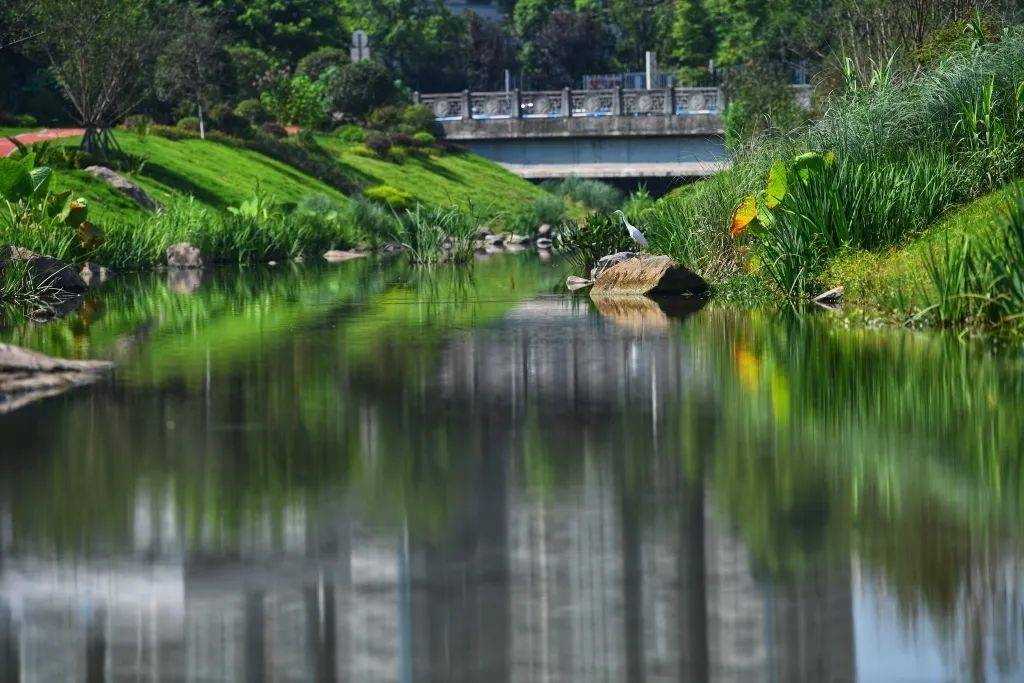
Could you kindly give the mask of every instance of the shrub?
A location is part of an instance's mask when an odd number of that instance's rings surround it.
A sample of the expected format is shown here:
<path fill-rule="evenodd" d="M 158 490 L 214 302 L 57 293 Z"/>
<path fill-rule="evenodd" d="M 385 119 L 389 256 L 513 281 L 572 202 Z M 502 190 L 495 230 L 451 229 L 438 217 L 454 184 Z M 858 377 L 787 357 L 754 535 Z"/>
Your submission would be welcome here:
<path fill-rule="evenodd" d="M 403 108 L 401 115 L 401 123 L 403 127 L 403 131 L 411 134 L 422 133 L 434 134 L 439 129 L 434 112 L 428 106 L 421 104 L 413 104 Z"/>
<path fill-rule="evenodd" d="M 308 54 L 299 61 L 295 70 L 296 75 L 303 75 L 314 81 L 320 79 L 329 69 L 338 69 L 351 63 L 349 51 L 331 47 L 322 47 Z"/>
<path fill-rule="evenodd" d="M 273 115 L 267 107 L 257 99 L 247 99 L 238 103 L 234 110 L 234 114 L 244 119 L 254 126 L 256 126 L 273 121 Z"/>
<path fill-rule="evenodd" d="M 365 131 L 359 126 L 352 124 L 348 124 L 339 127 L 334 133 L 335 137 L 345 144 L 356 144 L 362 142 L 365 137 Z"/>
<path fill-rule="evenodd" d="M 390 141 L 392 146 L 398 146 L 407 148 L 417 146 L 416 140 L 409 134 L 398 132 L 400 133 L 395 133 L 390 136 Z"/>
<path fill-rule="evenodd" d="M 209 118 L 213 128 L 229 135 L 240 138 L 247 138 L 253 136 L 253 128 L 248 120 L 236 114 L 228 104 L 218 104 L 210 109 Z"/>
<path fill-rule="evenodd" d="M 199 131 L 200 125 L 200 121 L 198 117 L 194 116 L 187 116 L 178 120 L 176 125 L 179 129 L 187 131 Z"/>
<path fill-rule="evenodd" d="M 412 207 L 415 201 L 412 195 L 404 191 L 389 185 L 383 184 L 365 190 L 363 194 L 366 198 L 379 203 L 384 204 L 396 211 L 400 211 L 408 209 Z"/>
<path fill-rule="evenodd" d="M 283 126 L 276 122 L 266 122 L 259 127 L 259 133 L 263 136 L 274 139 L 286 138 L 288 136 L 288 132 Z"/>
<path fill-rule="evenodd" d="M 546 224 L 553 226 L 559 225 L 565 218 L 565 203 L 563 197 L 544 192 L 529 203 L 513 208 L 505 215 L 500 218 L 507 229 L 517 234 L 533 235 L 541 225 Z"/>
<path fill-rule="evenodd" d="M 387 136 L 378 134 L 371 134 L 366 137 L 363 144 L 376 156 L 379 158 L 385 157 L 391 149 L 391 141 Z"/>
<path fill-rule="evenodd" d="M 264 75 L 273 68 L 273 59 L 260 49 L 239 45 L 226 48 L 233 99 L 241 100 L 258 97 L 261 89 L 257 84 Z"/>
<path fill-rule="evenodd" d="M 609 212 L 617 208 L 622 200 L 622 195 L 615 187 L 599 181 L 571 176 L 559 182 L 546 184 L 548 188 L 554 193 L 571 199 L 594 211 L 601 212 Z"/>
<path fill-rule="evenodd" d="M 317 128 L 324 124 L 327 120 L 324 97 L 324 86 L 321 82 L 312 80 L 306 76 L 300 75 L 290 78 L 285 71 L 278 70 L 266 75 L 261 82 L 264 88 L 260 96 L 260 101 L 271 111 L 279 121 L 296 124 L 304 127 Z"/>
<path fill-rule="evenodd" d="M 414 144 L 419 147 L 431 147 L 435 144 L 436 140 L 435 136 L 430 133 L 424 131 L 420 131 L 412 135 L 412 139 Z"/>
<path fill-rule="evenodd" d="M 331 112 L 341 112 L 360 118 L 376 108 L 389 103 L 398 95 L 393 78 L 383 66 L 374 61 L 362 61 L 343 65 L 329 73 L 326 77 L 325 95 L 328 108 Z"/>

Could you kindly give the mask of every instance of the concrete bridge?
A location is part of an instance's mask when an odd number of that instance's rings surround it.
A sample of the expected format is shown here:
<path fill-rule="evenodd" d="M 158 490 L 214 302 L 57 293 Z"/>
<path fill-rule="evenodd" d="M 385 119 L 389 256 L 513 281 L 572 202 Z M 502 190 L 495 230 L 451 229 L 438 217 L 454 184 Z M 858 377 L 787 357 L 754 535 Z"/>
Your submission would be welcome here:
<path fill-rule="evenodd" d="M 416 94 L 415 100 L 432 108 L 447 137 L 529 179 L 561 178 L 570 175 L 608 179 L 631 178 L 694 178 L 708 176 L 728 166 L 722 136 L 723 94 L 719 89 L 670 87 L 659 89 L 633 89 L 483 92 Z"/>

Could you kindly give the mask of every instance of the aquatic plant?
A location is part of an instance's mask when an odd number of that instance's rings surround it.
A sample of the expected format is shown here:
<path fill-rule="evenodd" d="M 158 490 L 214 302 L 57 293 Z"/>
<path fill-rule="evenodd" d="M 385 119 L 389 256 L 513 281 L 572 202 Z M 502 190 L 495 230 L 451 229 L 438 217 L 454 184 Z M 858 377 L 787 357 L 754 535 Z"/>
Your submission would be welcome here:
<path fill-rule="evenodd" d="M 471 213 L 457 206 L 445 207 L 427 207 L 417 204 L 415 208 L 407 210 L 395 225 L 397 232 L 394 237 L 403 247 L 412 263 L 420 265 L 434 264 L 445 261 L 456 263 L 469 261 L 472 257 L 474 237 L 479 223 Z"/>

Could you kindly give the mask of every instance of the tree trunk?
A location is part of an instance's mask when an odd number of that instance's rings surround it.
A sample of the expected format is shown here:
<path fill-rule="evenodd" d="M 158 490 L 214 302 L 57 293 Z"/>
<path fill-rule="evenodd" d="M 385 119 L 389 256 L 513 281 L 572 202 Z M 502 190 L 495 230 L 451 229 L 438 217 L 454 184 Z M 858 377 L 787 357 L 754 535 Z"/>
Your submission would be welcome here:
<path fill-rule="evenodd" d="M 86 124 L 81 147 L 83 151 L 89 154 L 93 154 L 98 151 L 100 144 L 100 135 L 98 127 L 94 124 Z"/>
<path fill-rule="evenodd" d="M 198 110 L 199 128 L 200 138 L 205 140 L 205 126 L 203 108 L 201 101 L 200 103 L 197 103 Z"/>

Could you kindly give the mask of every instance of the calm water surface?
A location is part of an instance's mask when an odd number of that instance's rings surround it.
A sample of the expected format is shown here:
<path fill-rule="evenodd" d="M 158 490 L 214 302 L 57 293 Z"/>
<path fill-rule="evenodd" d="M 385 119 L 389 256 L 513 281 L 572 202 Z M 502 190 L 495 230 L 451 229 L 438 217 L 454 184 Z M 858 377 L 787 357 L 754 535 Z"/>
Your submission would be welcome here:
<path fill-rule="evenodd" d="M 1024 375 L 1020 356 L 987 352 L 935 334 L 843 329 L 821 315 L 734 311 L 722 306 L 600 304 L 559 295 L 562 270 L 531 255 L 480 262 L 470 271 L 413 272 L 400 263 L 221 271 L 206 275 L 122 277 L 60 324 L 9 328 L 0 337 L 57 355 L 112 358 L 120 364 L 111 380 L 0 418 L 0 680 L 381 681 L 1014 681 L 1024 679 L 1023 507 Z"/>

